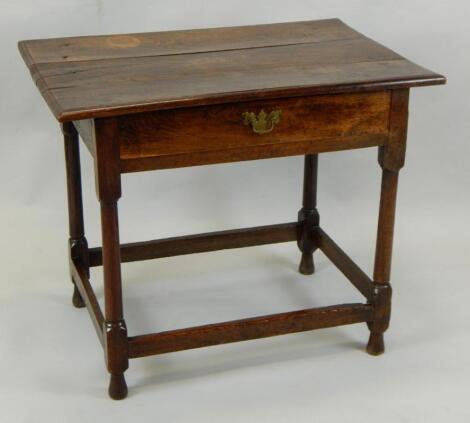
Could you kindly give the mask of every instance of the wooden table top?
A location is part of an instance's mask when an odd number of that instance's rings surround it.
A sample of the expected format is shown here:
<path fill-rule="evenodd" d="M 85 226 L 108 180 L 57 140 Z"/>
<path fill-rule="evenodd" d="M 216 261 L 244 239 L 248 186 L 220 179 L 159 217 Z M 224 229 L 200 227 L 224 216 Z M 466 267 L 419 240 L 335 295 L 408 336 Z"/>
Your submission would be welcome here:
<path fill-rule="evenodd" d="M 318 94 L 401 88 L 445 83 L 445 78 L 413 63 L 357 32 L 337 19 L 210 29 L 118 35 L 76 37 L 21 41 L 19 49 L 39 89 L 57 119 L 62 122 L 81 119 L 120 115 L 162 109 L 258 99 Z"/>

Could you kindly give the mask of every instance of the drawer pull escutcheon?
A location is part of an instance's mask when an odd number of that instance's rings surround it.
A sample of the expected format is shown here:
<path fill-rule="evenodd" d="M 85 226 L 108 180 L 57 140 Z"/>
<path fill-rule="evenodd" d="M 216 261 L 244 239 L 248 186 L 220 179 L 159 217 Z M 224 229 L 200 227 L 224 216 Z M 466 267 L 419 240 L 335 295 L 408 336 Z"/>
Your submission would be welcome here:
<path fill-rule="evenodd" d="M 245 125 L 251 125 L 253 132 L 262 135 L 270 132 L 274 129 L 275 125 L 280 122 L 281 110 L 274 110 L 269 113 L 269 115 L 262 109 L 257 116 L 254 112 L 245 112 L 241 115 L 243 116 Z"/>

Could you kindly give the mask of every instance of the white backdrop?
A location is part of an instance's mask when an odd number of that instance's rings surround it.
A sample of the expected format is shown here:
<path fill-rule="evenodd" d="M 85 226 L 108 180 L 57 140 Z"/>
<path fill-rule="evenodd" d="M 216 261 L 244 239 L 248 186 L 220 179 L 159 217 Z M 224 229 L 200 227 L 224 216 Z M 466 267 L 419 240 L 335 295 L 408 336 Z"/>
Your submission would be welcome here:
<path fill-rule="evenodd" d="M 9 422 L 142 421 L 189 422 L 302 422 L 306 421 L 391 422 L 468 422 L 470 418 L 470 333 L 469 314 L 470 226 L 470 91 L 470 7 L 467 1 L 432 2 L 423 0 L 233 1 L 17 0 L 0 1 L 0 231 L 0 376 L 0 421 Z M 66 249 L 67 225 L 63 149 L 59 128 L 33 83 L 15 45 L 22 39 L 238 25 L 339 17 L 348 24 L 412 60 L 448 77 L 449 85 L 412 90 L 407 164 L 401 174 L 393 267 L 394 305 L 391 327 L 386 335 L 387 354 L 377 359 L 363 353 L 368 334 L 365 324 L 203 349 L 132 361 L 126 374 L 130 390 L 128 399 L 117 404 L 106 397 L 108 379 L 99 345 L 86 311 L 71 308 Z M 320 253 L 316 254 L 317 272 L 313 278 L 295 272 L 300 255 L 294 243 L 166 259 L 123 266 L 126 319 L 130 335 L 360 299 L 351 286 Z M 121 235 L 122 242 L 295 220 L 301 199 L 302 158 L 289 158 L 129 175 L 123 177 L 123 197 L 120 203 Z M 380 175 L 375 149 L 320 156 L 319 203 L 322 225 L 368 273 L 372 268 Z M 87 234 L 91 246 L 99 243 L 98 213 L 89 154 L 82 148 Z M 97 270 L 91 275 L 101 302 L 101 273 Z"/>

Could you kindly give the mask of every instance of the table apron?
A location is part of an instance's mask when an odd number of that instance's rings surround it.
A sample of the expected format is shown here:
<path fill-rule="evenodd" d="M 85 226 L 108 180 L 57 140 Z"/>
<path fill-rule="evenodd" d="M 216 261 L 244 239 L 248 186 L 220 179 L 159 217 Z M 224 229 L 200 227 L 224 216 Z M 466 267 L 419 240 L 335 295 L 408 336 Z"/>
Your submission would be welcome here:
<path fill-rule="evenodd" d="M 260 159 L 327 152 L 386 145 L 390 136 L 390 125 L 391 91 L 372 92 L 325 95 L 242 102 L 140 113 L 100 119 L 100 125 L 108 123 L 115 126 L 118 146 L 121 173 Z M 95 156 L 97 138 L 94 120 L 84 120 L 74 122 L 77 129 L 91 153 Z M 247 120 L 247 113 L 251 115 Z"/>

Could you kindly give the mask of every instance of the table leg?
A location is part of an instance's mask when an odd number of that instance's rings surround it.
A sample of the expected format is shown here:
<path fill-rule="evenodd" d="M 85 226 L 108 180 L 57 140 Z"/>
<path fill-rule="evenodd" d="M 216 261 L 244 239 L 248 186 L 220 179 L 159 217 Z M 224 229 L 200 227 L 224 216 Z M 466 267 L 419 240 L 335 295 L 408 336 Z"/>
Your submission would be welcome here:
<path fill-rule="evenodd" d="M 299 269 L 300 274 L 309 275 L 314 273 L 315 268 L 313 258 L 313 253 L 316 248 L 313 239 L 313 227 L 319 225 L 319 214 L 316 207 L 317 199 L 317 184 L 318 162 L 318 154 L 306 155 L 304 161 L 303 199 L 302 206 L 298 214 L 299 227 L 298 242 L 298 246 L 302 253 Z"/>
<path fill-rule="evenodd" d="M 84 232 L 84 225 L 82 195 L 78 134 L 72 122 L 67 122 L 61 125 L 64 139 L 66 170 L 67 190 L 69 225 L 69 259 L 79 260 L 89 277 L 89 270 L 88 247 Z M 74 286 L 72 301 L 74 306 L 78 308 L 86 307 L 84 302 L 77 288 L 72 276 L 70 277 Z"/>
<path fill-rule="evenodd" d="M 390 279 L 395 213 L 399 170 L 403 167 L 405 159 L 408 113 L 409 89 L 391 91 L 390 136 L 388 144 L 379 148 L 379 163 L 382 168 L 382 180 L 374 270 L 374 296 L 371 303 L 374 307 L 373 321 L 367 322 L 371 333 L 367 347 L 367 352 L 372 355 L 378 355 L 384 353 L 384 343 L 383 334 L 388 328 L 390 319 L 392 290 L 390 284 Z"/>
<path fill-rule="evenodd" d="M 117 203 L 121 195 L 121 187 L 119 153 L 116 134 L 117 128 L 115 119 L 106 119 L 102 120 L 95 120 L 95 149 L 96 155 L 95 160 L 96 188 L 101 210 L 102 245 L 104 284 L 105 320 L 104 324 L 105 354 L 108 372 L 110 373 L 109 396 L 114 399 L 124 399 L 127 395 L 127 388 L 124 373 L 128 366 L 128 342 L 126 325 L 124 321 L 121 276 L 121 266 L 118 215 Z"/>
<path fill-rule="evenodd" d="M 398 177 L 398 173 L 384 168 L 382 178 L 381 194 L 378 227 L 374 271 L 374 298 L 373 302 L 375 311 L 373 321 L 369 323 L 369 328 L 371 332 L 367 348 L 367 352 L 372 355 L 381 355 L 384 351 L 384 345 L 383 334 L 387 329 L 389 325 L 391 309 L 391 298 L 392 290 L 389 283 L 390 279 L 393 237 L 395 211 Z"/>
<path fill-rule="evenodd" d="M 105 300 L 105 345 L 107 365 L 110 376 L 109 395 L 114 399 L 121 399 L 127 397 L 127 387 L 123 372 L 128 368 L 127 339 L 127 331 L 123 315 L 123 308 L 121 278 L 119 241 L 118 220 L 117 201 L 111 201 L 109 202 L 101 201 L 101 216 L 103 251 L 104 290 Z"/>

